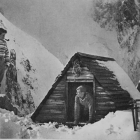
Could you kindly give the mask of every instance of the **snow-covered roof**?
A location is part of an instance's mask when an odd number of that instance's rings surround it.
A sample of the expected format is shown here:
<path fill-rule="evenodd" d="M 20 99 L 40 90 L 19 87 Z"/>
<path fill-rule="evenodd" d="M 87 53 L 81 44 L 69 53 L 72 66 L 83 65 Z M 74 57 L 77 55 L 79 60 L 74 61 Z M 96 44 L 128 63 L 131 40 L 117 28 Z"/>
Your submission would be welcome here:
<path fill-rule="evenodd" d="M 133 99 L 140 99 L 140 95 L 139 91 L 138 91 L 128 75 L 126 73 L 115 61 L 102 61 L 96 60 L 96 63 L 97 61 L 99 65 L 106 67 L 111 71 L 113 72 L 116 78 L 120 84 L 120 85 L 122 88 L 123 89 L 129 92 L 129 93 Z"/>

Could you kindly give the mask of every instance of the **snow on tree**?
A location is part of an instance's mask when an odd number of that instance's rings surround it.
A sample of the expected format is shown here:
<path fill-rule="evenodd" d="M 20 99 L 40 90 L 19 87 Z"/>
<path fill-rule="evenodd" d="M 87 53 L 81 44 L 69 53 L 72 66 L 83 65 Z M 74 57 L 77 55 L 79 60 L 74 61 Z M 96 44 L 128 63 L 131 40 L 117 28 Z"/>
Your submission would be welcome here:
<path fill-rule="evenodd" d="M 120 47 L 123 47 L 128 46 L 130 51 L 134 48 L 132 47 L 136 38 L 137 34 L 139 30 L 139 25 L 140 17 L 139 10 L 136 5 L 134 1 L 135 0 L 122 0 L 112 1 L 114 0 L 109 1 L 97 0 L 94 9 L 94 21 L 98 22 L 102 28 L 106 28 L 107 30 L 111 30 L 116 29 L 118 36 L 118 41 L 120 45 Z"/>

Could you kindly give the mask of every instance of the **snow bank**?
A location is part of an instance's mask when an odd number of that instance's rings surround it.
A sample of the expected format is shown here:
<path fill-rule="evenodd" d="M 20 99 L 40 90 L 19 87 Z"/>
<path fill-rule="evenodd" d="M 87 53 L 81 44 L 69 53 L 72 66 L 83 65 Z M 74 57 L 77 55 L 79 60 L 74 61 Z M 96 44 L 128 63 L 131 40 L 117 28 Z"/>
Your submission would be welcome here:
<path fill-rule="evenodd" d="M 110 112 L 105 118 L 93 124 L 89 124 L 84 126 L 85 127 L 80 127 L 76 126 L 72 128 L 68 128 L 67 126 L 63 125 L 58 125 L 56 122 L 52 123 L 36 124 L 32 122 L 29 115 L 25 117 L 19 117 L 15 115 L 13 114 L 15 113 L 2 109 L 0 109 L 0 138 L 16 138 L 21 139 L 19 138 L 28 139 L 59 139 L 86 140 L 133 140 L 139 140 L 140 136 L 140 123 L 139 123 L 137 131 L 134 131 L 133 123 L 132 118 L 132 112 L 128 110 L 129 111 L 118 111 L 115 113 Z M 140 121 L 140 117 L 139 115 L 139 119 Z"/>
<path fill-rule="evenodd" d="M 115 113 L 109 113 L 105 118 L 100 121 L 96 122 L 97 123 L 87 125 L 83 127 L 75 127 L 72 129 L 71 129 L 66 126 L 61 125 L 58 129 L 54 127 L 54 124 L 46 124 L 43 126 L 39 127 L 39 130 L 41 138 L 52 139 L 71 139 L 86 140 L 84 139 L 93 140 L 133 140 L 131 139 L 139 140 L 140 136 L 140 131 L 139 129 L 136 133 L 134 130 L 131 111 L 118 111 Z"/>
<path fill-rule="evenodd" d="M 116 77 L 120 84 L 123 89 L 128 91 L 133 99 L 140 99 L 140 95 L 139 91 L 138 91 L 133 83 L 129 77 L 124 71 L 116 62 L 112 61 L 107 62 L 101 61 L 96 61 L 100 64 L 99 65 L 107 67 L 109 70 L 113 71 L 113 72 L 116 76 Z"/>

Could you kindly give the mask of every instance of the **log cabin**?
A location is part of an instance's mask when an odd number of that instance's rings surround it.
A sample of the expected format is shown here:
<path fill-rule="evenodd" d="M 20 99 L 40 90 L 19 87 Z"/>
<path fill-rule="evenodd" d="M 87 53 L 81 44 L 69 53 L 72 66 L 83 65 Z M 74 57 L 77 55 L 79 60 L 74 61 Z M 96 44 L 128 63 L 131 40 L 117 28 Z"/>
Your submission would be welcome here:
<path fill-rule="evenodd" d="M 62 123 L 68 123 L 74 121 L 74 103 L 76 92 L 76 88 L 81 85 L 85 85 L 90 93 L 92 93 L 94 101 L 93 106 L 94 111 L 93 118 L 95 122 L 105 117 L 109 112 L 113 112 L 117 110 L 127 110 L 130 106 L 129 102 L 132 98 L 130 92 L 132 91 L 127 90 L 121 85 L 123 81 L 120 81 L 120 77 L 128 79 L 128 75 L 123 71 L 113 58 L 104 57 L 98 56 L 77 52 L 71 58 L 61 73 L 56 79 L 50 90 L 48 92 L 45 97 L 30 118 L 35 122 L 42 123 L 52 121 Z M 121 69 L 121 72 L 119 72 L 115 76 L 115 72 L 110 68 Z M 81 119 L 81 122 L 85 122 L 88 120 Z M 136 87 L 133 92 L 137 92 Z M 131 79 L 129 78 L 128 82 Z M 127 83 L 125 83 L 128 87 Z"/>

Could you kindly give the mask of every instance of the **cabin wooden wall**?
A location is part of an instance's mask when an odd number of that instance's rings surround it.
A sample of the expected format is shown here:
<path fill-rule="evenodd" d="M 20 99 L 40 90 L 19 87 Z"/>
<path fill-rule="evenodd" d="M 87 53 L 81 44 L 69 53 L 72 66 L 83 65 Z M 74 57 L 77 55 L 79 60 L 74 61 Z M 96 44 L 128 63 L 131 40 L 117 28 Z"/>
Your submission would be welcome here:
<path fill-rule="evenodd" d="M 93 81 L 93 76 L 92 72 L 90 72 L 88 68 L 83 66 L 82 68 L 81 66 L 81 71 L 80 76 L 76 77 L 74 73 L 73 72 L 73 68 L 72 67 L 68 69 L 70 70 L 67 71 L 67 82 L 79 82 L 77 81 L 81 82 L 85 82 L 90 80 Z"/>
<path fill-rule="evenodd" d="M 105 92 L 104 88 L 102 86 L 101 87 L 97 81 L 96 80 L 95 86 L 96 84 L 96 88 L 95 103 L 96 101 L 95 105 L 96 103 L 95 108 L 96 111 L 95 116 L 95 121 L 101 120 L 100 119 L 105 117 L 108 113 L 114 111 L 115 109 L 115 103 L 112 99 L 111 96 L 109 96 L 107 92 Z"/>
<path fill-rule="evenodd" d="M 100 119 L 105 117 L 109 112 L 113 112 L 117 110 L 127 110 L 125 109 L 129 108 L 129 102 L 131 99 L 129 94 L 128 93 L 128 92 L 122 90 L 118 91 L 119 90 L 113 90 L 111 89 L 107 91 L 105 91 L 105 89 L 96 81 L 96 109 L 95 108 L 96 112 L 96 121 L 100 120 Z"/>
<path fill-rule="evenodd" d="M 66 102 L 65 97 L 66 99 L 65 90 L 66 85 L 65 78 L 66 80 L 65 76 L 58 84 L 51 94 L 50 95 L 46 101 L 42 108 L 38 114 L 40 114 L 36 117 L 36 121 L 43 122 L 55 121 L 58 122 L 65 122 L 66 118 Z"/>

